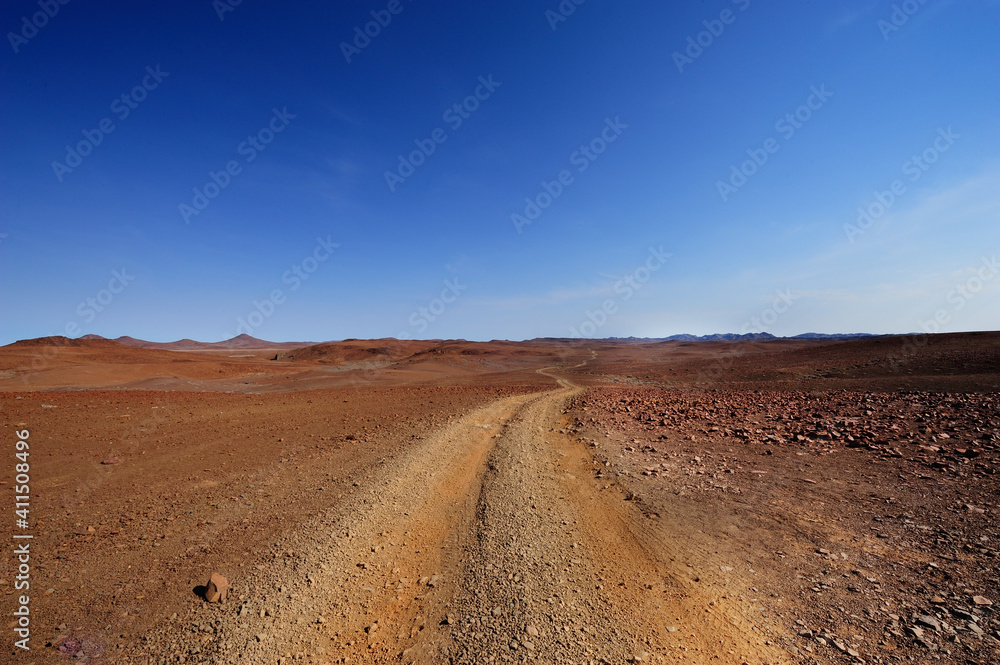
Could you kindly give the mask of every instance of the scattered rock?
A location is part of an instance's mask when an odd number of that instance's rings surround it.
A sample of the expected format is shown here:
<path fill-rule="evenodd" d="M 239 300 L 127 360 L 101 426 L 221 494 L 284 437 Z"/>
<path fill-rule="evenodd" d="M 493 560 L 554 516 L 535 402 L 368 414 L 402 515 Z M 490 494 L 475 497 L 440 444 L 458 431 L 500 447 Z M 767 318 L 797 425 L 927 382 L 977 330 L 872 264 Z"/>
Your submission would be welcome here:
<path fill-rule="evenodd" d="M 916 618 L 917 623 L 930 628 L 934 629 L 936 631 L 940 631 L 941 627 L 940 622 L 934 617 L 927 615 L 921 615 Z"/>
<path fill-rule="evenodd" d="M 229 584 L 227 578 L 218 573 L 213 572 L 206 586 L 204 596 L 206 601 L 210 603 L 224 602 L 228 594 Z"/>

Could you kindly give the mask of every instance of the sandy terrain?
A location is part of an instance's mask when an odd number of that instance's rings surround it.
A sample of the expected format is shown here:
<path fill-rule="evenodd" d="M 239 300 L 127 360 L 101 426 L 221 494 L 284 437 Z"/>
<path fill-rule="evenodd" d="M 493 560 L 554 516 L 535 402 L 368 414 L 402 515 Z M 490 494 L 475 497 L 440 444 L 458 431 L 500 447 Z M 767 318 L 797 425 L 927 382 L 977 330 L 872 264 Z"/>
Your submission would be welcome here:
<path fill-rule="evenodd" d="M 31 431 L 31 653 L 3 646 L 14 662 L 169 663 L 490 663 L 790 663 L 1000 663 L 998 481 L 1000 462 L 1000 334 L 984 333 L 926 338 L 736 343 L 537 340 L 525 343 L 363 340 L 296 348 L 242 340 L 229 346 L 47 339 L 0 347 L 0 419 L 11 451 L 17 429 Z M 0 596 L 9 617 L 15 608 L 15 559 L 0 559 Z M 200 595 L 212 571 L 225 575 L 232 586 L 225 603 L 209 603 Z"/>

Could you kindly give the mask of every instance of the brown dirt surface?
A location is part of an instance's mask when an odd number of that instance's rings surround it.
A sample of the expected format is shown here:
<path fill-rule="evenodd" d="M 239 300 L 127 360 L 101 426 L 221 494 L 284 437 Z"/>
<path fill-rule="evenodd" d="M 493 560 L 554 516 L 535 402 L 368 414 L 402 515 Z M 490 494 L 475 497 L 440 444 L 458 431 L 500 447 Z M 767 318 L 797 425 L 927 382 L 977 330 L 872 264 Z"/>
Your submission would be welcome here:
<path fill-rule="evenodd" d="M 0 348 L 0 415 L 10 467 L 0 488 L 12 489 L 16 431 L 30 431 L 31 653 L 4 647 L 14 662 L 165 663 L 717 663 L 741 665 L 926 662 L 1000 663 L 998 479 L 1000 464 L 1000 334 L 976 334 L 851 340 L 779 340 L 755 343 L 537 340 L 526 342 L 355 340 L 293 349 L 249 340 L 243 348 L 149 348 L 108 340 L 35 339 Z M 17 561 L 0 558 L 0 599 L 12 630 Z M 209 604 L 200 594 L 213 571 L 228 578 L 226 601 Z"/>

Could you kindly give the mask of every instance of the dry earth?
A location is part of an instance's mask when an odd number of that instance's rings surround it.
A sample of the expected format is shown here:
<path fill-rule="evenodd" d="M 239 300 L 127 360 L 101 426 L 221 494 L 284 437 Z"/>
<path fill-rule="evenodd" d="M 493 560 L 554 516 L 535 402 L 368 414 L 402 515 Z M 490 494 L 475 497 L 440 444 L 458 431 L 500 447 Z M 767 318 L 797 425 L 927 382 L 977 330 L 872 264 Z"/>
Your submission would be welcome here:
<path fill-rule="evenodd" d="M 32 652 L 2 646 L 13 662 L 170 663 L 489 663 L 783 663 L 1000 662 L 997 500 L 999 335 L 987 334 L 846 342 L 674 343 L 537 341 L 520 343 L 354 341 L 295 350 L 243 341 L 240 347 L 143 348 L 101 340 L 23 342 L 0 349 L 0 415 L 12 471 L 14 431 L 29 428 L 32 457 Z M 213 570 L 226 575 L 232 587 L 226 602 L 211 605 L 198 595 Z M 0 598 L 13 612 L 15 560 L 0 561 Z"/>

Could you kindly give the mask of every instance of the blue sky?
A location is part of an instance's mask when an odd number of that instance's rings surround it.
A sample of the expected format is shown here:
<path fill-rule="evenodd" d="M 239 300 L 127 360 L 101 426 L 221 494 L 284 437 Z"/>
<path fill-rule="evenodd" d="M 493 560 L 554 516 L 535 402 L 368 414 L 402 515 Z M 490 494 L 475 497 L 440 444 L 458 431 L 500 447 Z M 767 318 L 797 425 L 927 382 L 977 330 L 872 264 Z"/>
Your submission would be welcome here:
<path fill-rule="evenodd" d="M 997 329 L 1000 306 L 1000 157 L 998 3 L 845 1 L 768 4 L 752 0 L 670 3 L 557 2 L 429 3 L 408 0 L 348 3 L 183 2 L 145 3 L 5 2 L 2 12 L 0 143 L 0 342 L 52 334 L 130 335 L 162 342 L 187 337 L 216 342 L 242 332 L 277 341 L 380 337 L 519 339 L 541 336 L 662 336 L 685 332 L 893 332 Z"/>

